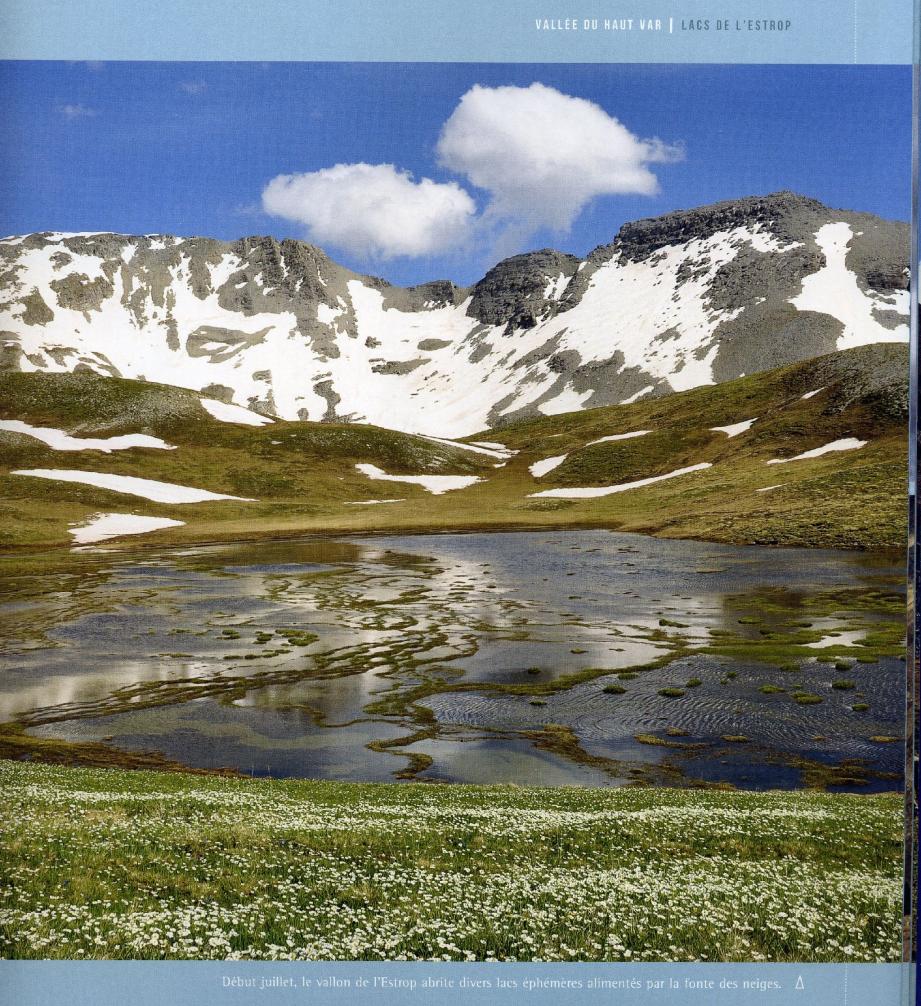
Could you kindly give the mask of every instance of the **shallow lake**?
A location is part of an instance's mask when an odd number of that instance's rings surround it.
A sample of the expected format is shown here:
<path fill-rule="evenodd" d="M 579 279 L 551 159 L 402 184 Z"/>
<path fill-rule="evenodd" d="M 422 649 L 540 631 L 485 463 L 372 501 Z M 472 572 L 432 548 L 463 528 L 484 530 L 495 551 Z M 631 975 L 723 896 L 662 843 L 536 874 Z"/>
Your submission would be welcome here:
<path fill-rule="evenodd" d="M 300 539 L 165 551 L 84 549 L 66 573 L 12 576 L 8 602 L 0 607 L 5 649 L 0 688 L 0 722 L 21 724 L 33 735 L 68 742 L 100 741 L 118 750 L 154 751 L 185 765 L 267 775 L 364 781 L 404 779 L 536 785 L 727 784 L 748 788 L 788 788 L 811 785 L 863 791 L 901 788 L 905 666 L 900 654 L 902 571 L 897 559 L 844 551 L 757 548 L 657 539 L 602 530 Z"/>

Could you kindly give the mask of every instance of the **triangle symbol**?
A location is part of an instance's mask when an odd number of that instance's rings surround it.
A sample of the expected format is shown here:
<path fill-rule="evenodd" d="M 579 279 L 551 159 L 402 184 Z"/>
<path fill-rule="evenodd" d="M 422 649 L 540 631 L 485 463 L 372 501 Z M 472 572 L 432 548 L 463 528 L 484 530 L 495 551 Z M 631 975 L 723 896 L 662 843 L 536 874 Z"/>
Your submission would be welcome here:
<path fill-rule="evenodd" d="M 795 990 L 804 990 L 805 986 L 803 980 L 802 975 L 797 977 L 795 986 Z"/>

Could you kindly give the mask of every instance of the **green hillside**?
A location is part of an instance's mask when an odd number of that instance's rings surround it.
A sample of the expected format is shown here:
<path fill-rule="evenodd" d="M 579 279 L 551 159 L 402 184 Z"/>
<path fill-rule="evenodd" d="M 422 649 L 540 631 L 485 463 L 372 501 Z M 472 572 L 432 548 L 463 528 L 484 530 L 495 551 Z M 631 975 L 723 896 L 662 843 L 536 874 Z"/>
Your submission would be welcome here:
<path fill-rule="evenodd" d="M 146 544 L 283 536 L 314 532 L 354 532 L 561 526 L 595 527 L 741 543 L 872 548 L 901 547 L 905 532 L 907 397 L 907 349 L 887 344 L 857 348 L 728 382 L 637 403 L 552 416 L 484 432 L 468 440 L 498 442 L 518 452 L 508 460 L 426 438 L 363 425 L 274 422 L 261 428 L 220 422 L 204 411 L 195 392 L 86 374 L 11 373 L 0 376 L 0 418 L 60 429 L 84 438 L 140 433 L 161 437 L 176 450 L 58 451 L 25 434 L 0 430 L 0 545 L 8 550 L 71 544 L 68 528 L 106 510 L 171 518 L 185 524 L 130 540 Z M 77 469 L 146 478 L 255 499 L 169 505 L 94 487 L 9 474 L 17 469 Z M 370 463 L 390 475 L 455 475 L 479 477 L 475 485 L 434 496 L 417 484 L 372 479 L 355 467 Z M 533 496 L 537 492 L 622 485 L 705 464 L 710 467 L 598 498 L 566 499 Z M 864 446 L 771 465 L 841 440 L 865 441 Z M 528 471 L 535 462 L 567 455 L 564 461 L 540 478 Z M 755 419 L 750 428 L 733 436 L 711 429 Z M 590 441 L 639 431 L 644 435 L 594 444 Z M 400 500 L 363 506 L 370 500 Z"/>

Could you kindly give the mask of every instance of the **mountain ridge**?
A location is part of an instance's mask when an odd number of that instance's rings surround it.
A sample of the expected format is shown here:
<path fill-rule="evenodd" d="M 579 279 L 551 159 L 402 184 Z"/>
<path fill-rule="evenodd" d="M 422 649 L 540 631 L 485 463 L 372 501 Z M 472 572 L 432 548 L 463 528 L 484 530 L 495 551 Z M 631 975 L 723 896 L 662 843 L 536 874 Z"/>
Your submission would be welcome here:
<path fill-rule="evenodd" d="M 547 248 L 503 259 L 469 288 L 442 279 L 405 288 L 344 268 L 314 244 L 254 236 L 227 242 L 206 238 L 44 232 L 0 240 L 0 362 L 5 370 L 91 371 L 171 384 L 280 418 L 374 423 L 406 431 L 460 436 L 525 418 L 654 397 L 858 345 L 907 339 L 908 226 L 857 212 L 833 210 L 810 198 L 780 191 L 624 223 L 613 241 L 581 258 Z"/>

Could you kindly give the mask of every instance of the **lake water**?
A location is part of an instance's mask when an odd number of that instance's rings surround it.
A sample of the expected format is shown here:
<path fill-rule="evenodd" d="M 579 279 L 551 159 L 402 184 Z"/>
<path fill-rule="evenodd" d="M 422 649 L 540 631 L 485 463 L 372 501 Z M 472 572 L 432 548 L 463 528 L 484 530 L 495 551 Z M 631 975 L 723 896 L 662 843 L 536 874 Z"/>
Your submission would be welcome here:
<path fill-rule="evenodd" d="M 126 751 L 155 751 L 187 765 L 266 775 L 368 781 L 410 778 L 455 782 L 609 786 L 639 781 L 659 785 L 722 783 L 749 788 L 796 788 L 834 768 L 833 788 L 867 790 L 901 788 L 904 663 L 895 655 L 872 660 L 857 645 L 882 628 L 892 632 L 902 615 L 877 597 L 900 589 L 902 569 L 895 560 L 855 552 L 740 547 L 595 531 L 555 531 L 298 540 L 174 550 L 84 550 L 67 574 L 12 578 L 9 602 L 0 608 L 6 651 L 0 687 L 0 721 L 21 723 L 34 735 L 69 741 L 98 741 Z M 713 640 L 787 639 L 803 631 L 812 634 L 787 664 L 712 653 Z M 819 658 L 842 644 L 849 649 L 837 665 Z M 807 693 L 822 700 L 800 705 L 795 694 Z M 849 592 L 836 604 L 822 599 L 837 591 Z M 831 687 L 845 676 L 846 690 Z"/>

